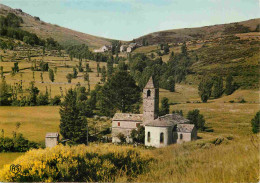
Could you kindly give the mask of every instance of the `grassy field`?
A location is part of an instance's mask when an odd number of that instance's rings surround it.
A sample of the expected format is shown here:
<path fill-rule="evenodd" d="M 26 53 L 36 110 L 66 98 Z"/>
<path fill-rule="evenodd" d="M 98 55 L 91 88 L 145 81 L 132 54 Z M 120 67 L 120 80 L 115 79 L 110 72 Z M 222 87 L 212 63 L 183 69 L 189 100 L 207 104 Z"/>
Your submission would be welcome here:
<path fill-rule="evenodd" d="M 259 109 L 259 96 L 260 92 L 257 90 L 237 90 L 232 95 L 210 100 L 206 103 L 198 103 L 200 100 L 197 85 L 180 84 L 176 84 L 176 92 L 170 92 L 160 88 L 160 98 L 165 97 L 169 98 L 170 106 L 170 112 L 173 110 L 183 110 L 185 117 L 189 110 L 198 109 L 203 114 L 206 121 L 206 132 L 198 132 L 199 140 L 180 145 L 176 144 L 162 149 L 146 150 L 152 153 L 157 161 L 153 162 L 149 172 L 143 174 L 136 178 L 135 181 L 152 182 L 256 182 L 259 175 L 259 169 L 258 165 L 259 159 L 257 147 L 258 141 L 258 137 L 251 133 L 250 121 Z M 0 107 L 0 130 L 4 129 L 5 136 L 11 136 L 14 130 L 21 133 L 30 140 L 43 143 L 46 132 L 54 132 L 59 131 L 60 116 L 59 113 L 59 107 L 51 106 L 38 106 L 34 107 Z M 7 60 L 11 59 L 12 52 L 5 53 L 1 52 L 4 56 L 5 63 L 0 61 L 0 66 L 4 66 L 5 75 L 8 83 L 12 84 L 21 80 L 23 81 L 24 88 L 28 87 L 30 82 L 35 80 L 37 86 L 41 92 L 45 92 L 46 88 L 51 89 L 51 95 L 61 95 L 60 86 L 64 93 L 70 88 L 75 86 L 78 82 L 86 86 L 80 72 L 77 79 L 73 79 L 71 84 L 67 83 L 66 74 L 72 73 L 72 69 L 78 62 L 75 58 L 73 62 L 67 57 L 49 56 L 44 57 L 44 61 L 48 62 L 51 68 L 57 67 L 57 72 L 53 84 L 48 77 L 48 72 L 43 73 L 44 83 L 41 83 L 40 75 L 39 71 L 35 72 L 35 79 L 33 79 L 33 73 L 30 69 L 31 64 L 24 58 L 19 61 L 20 73 L 13 76 L 9 73 L 14 62 L 6 62 Z M 100 120 L 88 119 L 91 134 L 109 128 L 111 124 L 109 120 Z M 5 164 L 9 163 L 24 153 L 0 153 L 0 169 Z M 90 73 L 90 80 L 91 90 L 101 80 L 97 75 L 96 62 L 90 61 L 89 64 L 93 72 Z M 135 51 L 153 51 L 153 47 Z M 21 123 L 21 127 L 17 131 L 16 126 L 17 121 Z M 31 58 L 39 61 L 42 57 L 38 56 Z M 216 139 L 221 139 L 219 144 L 213 144 Z M 128 181 L 123 177 L 116 181 Z M 245 103 L 237 103 L 243 99 L 247 102 Z M 189 76 L 188 80 L 192 81 L 193 77 Z M 106 65 L 106 63 L 101 63 L 101 67 Z M 256 59 L 252 57 L 252 63 Z M 165 61 L 169 58 L 163 57 Z"/>

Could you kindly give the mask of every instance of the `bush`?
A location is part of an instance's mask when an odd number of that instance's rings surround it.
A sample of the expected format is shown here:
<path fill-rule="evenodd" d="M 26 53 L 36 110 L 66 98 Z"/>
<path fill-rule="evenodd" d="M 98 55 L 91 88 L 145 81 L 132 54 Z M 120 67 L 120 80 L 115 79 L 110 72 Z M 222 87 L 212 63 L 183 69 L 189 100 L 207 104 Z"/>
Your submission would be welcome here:
<path fill-rule="evenodd" d="M 59 145 L 52 148 L 28 151 L 25 155 L 20 157 L 13 163 L 21 165 L 22 171 L 16 174 L 10 172 L 10 165 L 5 165 L 4 169 L 0 172 L 0 180 L 11 182 L 52 182 L 93 182 L 102 181 L 111 182 L 115 180 L 115 178 L 120 176 L 125 175 L 130 179 L 144 172 L 148 167 L 149 163 L 153 158 L 143 154 L 138 150 L 131 147 L 127 147 L 123 146 L 119 148 L 111 145 L 107 146 L 87 146 L 83 145 L 70 147 Z"/>
<path fill-rule="evenodd" d="M 131 137 L 133 140 L 133 142 L 141 143 L 144 144 L 145 138 L 145 128 L 143 126 L 139 126 L 136 131 L 136 129 L 133 129 L 131 132 Z"/>
<path fill-rule="evenodd" d="M 202 114 L 199 113 L 201 112 L 197 109 L 191 111 L 189 111 L 187 115 L 187 119 L 189 119 L 191 124 L 194 124 L 197 129 L 204 130 L 205 120 Z"/>
<path fill-rule="evenodd" d="M 0 152 L 25 152 L 32 148 L 38 148 L 39 146 L 40 145 L 36 143 L 28 140 L 24 138 L 22 134 L 16 134 L 14 131 L 14 136 L 13 138 L 5 137 L 1 137 L 0 140 Z"/>

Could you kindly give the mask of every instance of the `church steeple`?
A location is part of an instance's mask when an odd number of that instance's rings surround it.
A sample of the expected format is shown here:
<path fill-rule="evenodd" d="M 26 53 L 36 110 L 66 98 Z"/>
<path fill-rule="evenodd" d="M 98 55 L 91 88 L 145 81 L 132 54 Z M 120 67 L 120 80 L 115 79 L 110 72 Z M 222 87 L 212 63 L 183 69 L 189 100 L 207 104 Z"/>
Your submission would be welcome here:
<path fill-rule="evenodd" d="M 156 88 L 154 81 L 152 77 L 151 76 L 145 87 L 143 90 L 143 118 L 144 124 L 148 123 L 157 118 L 158 117 L 159 107 L 159 90 L 160 89 Z"/>

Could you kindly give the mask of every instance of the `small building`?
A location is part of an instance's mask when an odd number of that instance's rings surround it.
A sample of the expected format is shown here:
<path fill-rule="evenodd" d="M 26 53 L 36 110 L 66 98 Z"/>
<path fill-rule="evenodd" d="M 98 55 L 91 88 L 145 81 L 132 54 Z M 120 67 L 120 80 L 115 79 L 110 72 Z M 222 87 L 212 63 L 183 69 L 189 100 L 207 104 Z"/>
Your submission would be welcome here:
<path fill-rule="evenodd" d="M 131 52 L 136 48 L 137 44 L 135 43 L 130 43 L 129 46 L 128 46 L 126 51 L 128 52 L 126 53 L 130 53 Z"/>
<path fill-rule="evenodd" d="M 127 46 L 125 45 L 121 45 L 120 48 L 120 52 L 125 52 L 127 50 Z"/>
<path fill-rule="evenodd" d="M 59 138 L 59 133 L 57 132 L 53 132 L 55 133 L 46 133 L 45 140 L 45 146 L 46 148 L 51 147 L 49 148 L 56 146 L 58 144 Z"/>
<path fill-rule="evenodd" d="M 94 52 L 96 53 L 100 53 L 107 52 L 112 50 L 112 46 L 110 45 L 105 45 L 103 46 L 99 49 L 95 49 Z"/>

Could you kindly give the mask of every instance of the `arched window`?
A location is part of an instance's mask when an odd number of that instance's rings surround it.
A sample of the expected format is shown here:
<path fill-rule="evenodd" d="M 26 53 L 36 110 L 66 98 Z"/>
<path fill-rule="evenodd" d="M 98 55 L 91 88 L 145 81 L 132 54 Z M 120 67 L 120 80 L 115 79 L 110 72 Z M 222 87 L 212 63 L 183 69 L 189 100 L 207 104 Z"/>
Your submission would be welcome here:
<path fill-rule="evenodd" d="M 147 92 L 147 97 L 150 97 L 151 95 L 151 91 L 149 89 Z"/>
<path fill-rule="evenodd" d="M 180 139 L 183 139 L 183 134 L 180 134 Z"/>
<path fill-rule="evenodd" d="M 164 143 L 164 133 L 160 133 L 160 142 L 161 144 Z"/>
<path fill-rule="evenodd" d="M 150 132 L 148 132 L 147 137 L 148 135 L 147 141 L 150 142 L 150 138 L 151 138 Z"/>

